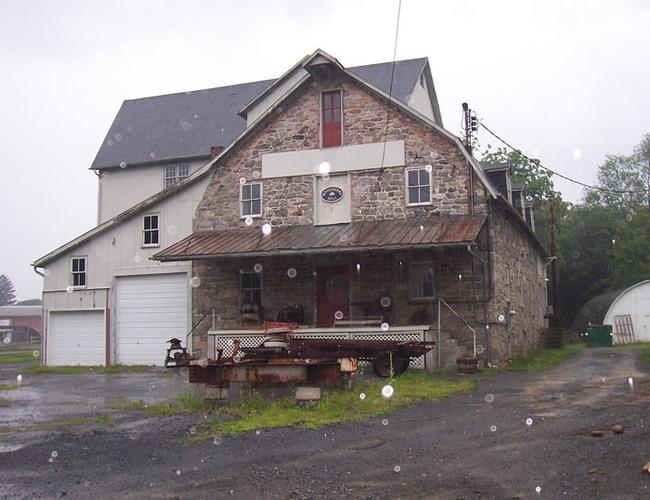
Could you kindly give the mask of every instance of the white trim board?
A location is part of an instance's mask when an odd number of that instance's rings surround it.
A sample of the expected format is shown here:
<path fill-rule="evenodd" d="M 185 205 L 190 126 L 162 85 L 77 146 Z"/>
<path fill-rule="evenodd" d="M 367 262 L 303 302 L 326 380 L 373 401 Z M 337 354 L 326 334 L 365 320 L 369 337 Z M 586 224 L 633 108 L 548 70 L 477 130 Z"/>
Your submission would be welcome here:
<path fill-rule="evenodd" d="M 318 174 L 326 173 L 318 170 L 323 161 L 329 163 L 329 174 L 340 173 L 359 170 L 376 169 L 382 167 L 396 167 L 405 165 L 405 145 L 404 140 L 393 141 L 318 149 L 262 154 L 262 179 Z M 382 166 L 382 154 L 384 157 Z"/>

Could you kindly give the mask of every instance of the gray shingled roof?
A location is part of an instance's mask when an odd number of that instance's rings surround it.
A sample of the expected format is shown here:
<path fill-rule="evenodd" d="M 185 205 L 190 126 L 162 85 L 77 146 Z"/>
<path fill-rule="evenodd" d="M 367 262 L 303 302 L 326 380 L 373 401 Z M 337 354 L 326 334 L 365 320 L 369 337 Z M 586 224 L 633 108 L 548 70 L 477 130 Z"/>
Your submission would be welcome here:
<path fill-rule="evenodd" d="M 218 145 L 226 146 L 242 133 L 247 123 L 236 113 L 276 80 L 268 80 L 256 82 L 124 101 L 99 150 L 91 168 L 117 167 L 122 163 L 130 164 L 210 155 L 210 147 Z M 406 104 L 412 90 L 426 64 L 427 58 L 421 58 L 396 62 L 392 94 L 397 99 Z M 367 82 L 384 91 L 389 92 L 392 62 L 348 68 Z"/>

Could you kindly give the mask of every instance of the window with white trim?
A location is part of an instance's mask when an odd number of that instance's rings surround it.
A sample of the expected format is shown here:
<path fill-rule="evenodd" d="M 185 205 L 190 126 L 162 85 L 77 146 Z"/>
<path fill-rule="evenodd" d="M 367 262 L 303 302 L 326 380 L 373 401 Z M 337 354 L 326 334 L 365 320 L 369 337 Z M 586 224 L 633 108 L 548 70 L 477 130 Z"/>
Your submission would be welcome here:
<path fill-rule="evenodd" d="M 409 292 L 409 299 L 414 300 L 429 300 L 435 298 L 435 287 L 433 263 L 427 262 L 416 263 L 410 263 L 409 270 L 408 284 Z"/>
<path fill-rule="evenodd" d="M 414 168 L 405 170 L 407 193 L 407 205 L 420 205 L 431 204 L 432 196 L 431 175 L 429 169 L 424 167 L 420 168 Z"/>
<path fill-rule="evenodd" d="M 240 301 L 242 305 L 247 304 L 251 304 L 262 305 L 262 274 L 254 271 L 242 271 L 240 274 Z"/>
<path fill-rule="evenodd" d="M 241 185 L 240 195 L 241 203 L 241 217 L 257 217 L 262 215 L 262 182 L 252 182 Z"/>
<path fill-rule="evenodd" d="M 164 185 L 165 189 L 171 187 L 185 178 L 189 176 L 190 172 L 190 168 L 189 164 L 181 164 L 179 165 L 172 165 L 165 167 Z"/>
<path fill-rule="evenodd" d="M 148 247 L 155 247 L 159 246 L 160 242 L 159 219 L 159 214 L 148 214 L 143 216 L 143 246 Z"/>
<path fill-rule="evenodd" d="M 86 287 L 87 283 L 87 257 L 72 257 L 71 262 L 71 269 L 72 287 Z"/>

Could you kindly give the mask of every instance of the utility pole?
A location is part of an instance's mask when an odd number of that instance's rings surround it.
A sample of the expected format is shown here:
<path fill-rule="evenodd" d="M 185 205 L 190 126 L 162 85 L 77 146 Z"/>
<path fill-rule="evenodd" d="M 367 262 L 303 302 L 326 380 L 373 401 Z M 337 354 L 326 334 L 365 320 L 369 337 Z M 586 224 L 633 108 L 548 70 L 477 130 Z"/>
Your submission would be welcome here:
<path fill-rule="evenodd" d="M 470 155 L 472 154 L 473 142 L 473 133 L 477 131 L 478 126 L 476 113 L 468 107 L 468 103 L 464 102 L 462 105 L 464 120 L 465 142 L 465 146 Z"/>
<path fill-rule="evenodd" d="M 557 285 L 558 280 L 557 271 L 556 244 L 556 230 L 554 220 L 554 213 L 553 200 L 550 196 L 548 199 L 548 220 L 549 242 L 549 248 L 552 260 L 551 265 L 551 285 L 553 313 L 549 316 L 550 322 L 549 326 L 554 327 L 559 325 Z"/>

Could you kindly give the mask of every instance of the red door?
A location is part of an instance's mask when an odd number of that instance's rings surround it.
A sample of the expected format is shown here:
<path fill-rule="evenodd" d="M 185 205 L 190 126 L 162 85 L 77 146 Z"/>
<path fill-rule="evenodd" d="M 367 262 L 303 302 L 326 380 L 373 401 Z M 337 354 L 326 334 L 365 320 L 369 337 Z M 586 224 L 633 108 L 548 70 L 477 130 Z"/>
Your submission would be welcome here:
<path fill-rule="evenodd" d="M 333 147 L 342 145 L 341 132 L 341 92 L 337 90 L 322 93 L 322 147 Z"/>
<path fill-rule="evenodd" d="M 344 318 L 349 318 L 349 268 L 346 266 L 334 266 L 330 267 L 319 267 L 317 270 L 316 291 L 317 323 L 317 327 L 333 327 L 336 312 L 339 310 Z"/>

